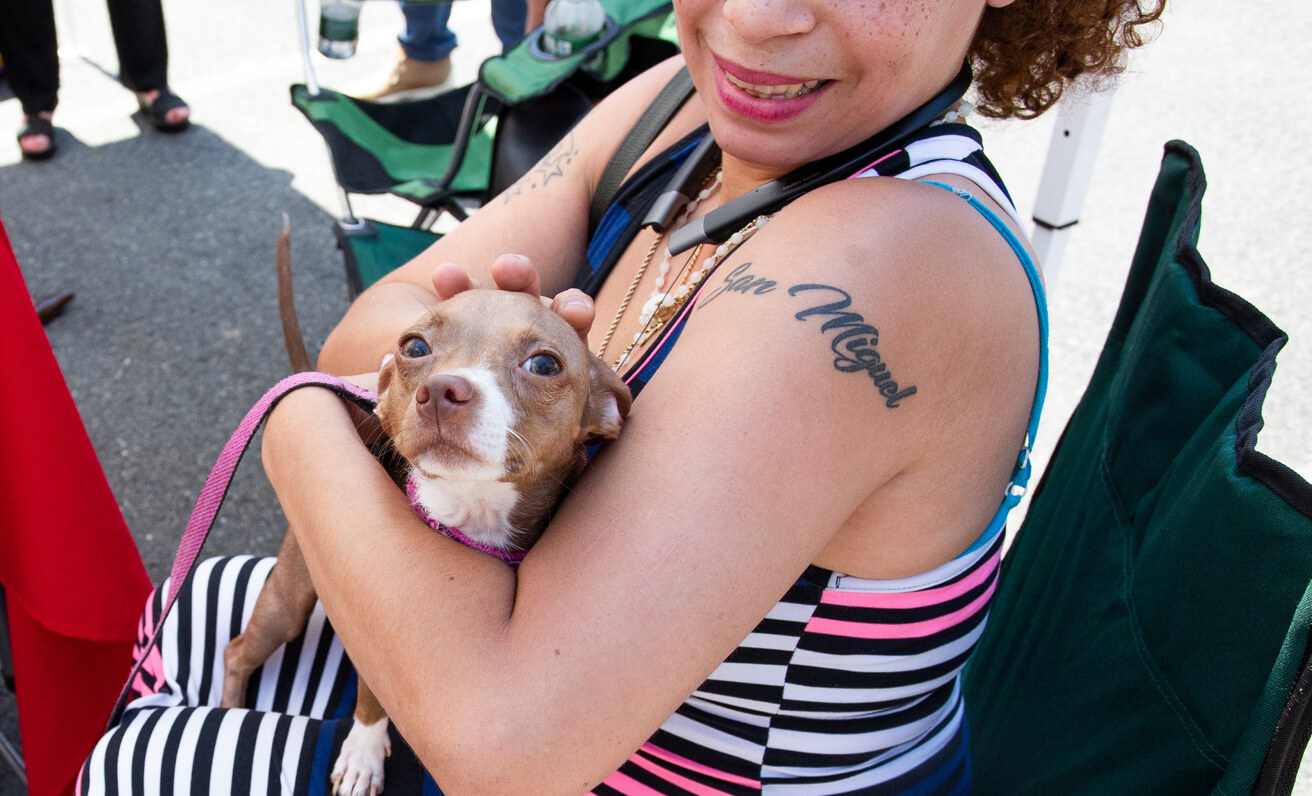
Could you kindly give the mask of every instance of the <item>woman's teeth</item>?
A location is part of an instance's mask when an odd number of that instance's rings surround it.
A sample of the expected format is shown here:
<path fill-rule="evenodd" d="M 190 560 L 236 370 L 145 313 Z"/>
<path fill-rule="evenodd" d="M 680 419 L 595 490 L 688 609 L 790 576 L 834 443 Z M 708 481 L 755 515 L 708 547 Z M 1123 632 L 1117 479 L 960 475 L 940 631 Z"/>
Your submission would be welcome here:
<path fill-rule="evenodd" d="M 791 99 L 813 91 L 826 81 L 818 80 L 813 80 L 795 84 L 783 85 L 758 85 L 739 80 L 727 72 L 725 74 L 729 82 L 751 96 L 761 99 Z"/>

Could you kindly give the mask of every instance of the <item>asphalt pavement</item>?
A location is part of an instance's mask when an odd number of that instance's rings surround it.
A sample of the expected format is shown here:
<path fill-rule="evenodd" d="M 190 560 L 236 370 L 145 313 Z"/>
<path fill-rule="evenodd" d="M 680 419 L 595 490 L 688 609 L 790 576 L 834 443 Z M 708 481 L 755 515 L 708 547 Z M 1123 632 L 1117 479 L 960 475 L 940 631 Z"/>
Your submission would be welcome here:
<path fill-rule="evenodd" d="M 291 218 L 300 322 L 310 344 L 320 343 L 347 307 L 345 279 L 329 226 L 340 210 L 322 141 L 288 101 L 288 85 L 301 80 L 295 4 L 236 0 L 207 4 L 164 0 L 171 50 L 170 83 L 192 105 L 194 125 L 184 135 L 164 136 L 133 115 L 136 101 L 113 81 L 116 61 L 103 1 L 61 0 L 62 80 L 57 157 L 46 163 L 23 163 L 11 132 L 19 126 L 21 111 L 0 80 L 0 211 L 32 293 L 73 290 L 78 297 L 46 330 L 112 487 L 153 581 L 164 578 L 192 504 L 215 457 L 242 416 L 264 390 L 288 372 L 276 307 L 272 252 L 283 212 Z M 1051 284 L 1052 382 L 1036 457 L 1041 467 L 1085 385 L 1115 310 L 1164 141 L 1182 138 L 1200 151 L 1209 181 L 1200 246 L 1216 282 L 1250 299 L 1291 335 L 1270 393 L 1259 448 L 1312 478 L 1312 278 L 1306 260 L 1312 245 L 1312 174 L 1305 162 L 1312 112 L 1298 90 L 1312 79 L 1312 5 L 1258 0 L 1243 6 L 1180 0 L 1171 5 L 1159 40 L 1133 59 L 1117 91 L 1084 212 Z M 274 553 L 284 524 L 253 447 L 206 548 L 207 553 Z M 1030 122 L 982 123 L 987 145 L 1025 217 L 1029 217 L 1054 119 Z M 360 52 L 347 62 L 316 61 L 325 84 L 345 86 L 377 72 L 391 55 L 402 17 L 391 3 L 367 3 Z M 454 28 L 462 35 L 451 85 L 472 81 L 478 61 L 497 47 L 485 0 L 456 3 Z M 405 218 L 399 202 L 377 201 L 362 204 L 365 215 Z M 12 697 L 0 693 L 0 733 L 17 735 Z M 0 769 L 0 794 L 22 794 L 23 787 Z M 1312 795 L 1312 777 L 1303 776 L 1295 793 Z"/>

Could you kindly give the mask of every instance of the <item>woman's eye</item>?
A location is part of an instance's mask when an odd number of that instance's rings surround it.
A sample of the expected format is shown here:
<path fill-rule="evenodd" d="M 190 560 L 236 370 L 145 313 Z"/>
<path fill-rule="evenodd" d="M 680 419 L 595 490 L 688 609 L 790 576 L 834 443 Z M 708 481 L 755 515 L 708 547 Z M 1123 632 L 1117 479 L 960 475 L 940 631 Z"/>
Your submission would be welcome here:
<path fill-rule="evenodd" d="M 429 355 L 431 351 L 428 345 L 422 338 L 416 337 L 412 337 L 403 341 L 400 346 L 400 351 L 401 355 L 407 358 L 419 358 Z"/>
<path fill-rule="evenodd" d="M 563 369 L 562 363 L 553 355 L 542 353 L 530 357 L 520 366 L 525 370 L 536 375 L 546 377 L 558 375 Z"/>

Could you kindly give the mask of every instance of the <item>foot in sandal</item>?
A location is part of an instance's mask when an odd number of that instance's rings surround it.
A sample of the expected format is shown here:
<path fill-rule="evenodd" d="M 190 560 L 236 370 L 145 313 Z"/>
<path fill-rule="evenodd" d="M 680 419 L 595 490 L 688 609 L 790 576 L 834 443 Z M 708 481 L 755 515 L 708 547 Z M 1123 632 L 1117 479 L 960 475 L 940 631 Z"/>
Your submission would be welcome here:
<path fill-rule="evenodd" d="M 189 105 L 165 86 L 163 89 L 156 89 L 136 93 L 140 111 L 154 128 L 163 132 L 178 132 L 188 127 L 190 111 Z"/>
<path fill-rule="evenodd" d="M 23 125 L 20 129 L 17 137 L 23 159 L 34 160 L 40 160 L 48 158 L 54 154 L 55 148 L 54 129 L 52 123 L 53 111 L 44 111 L 31 116 L 25 116 Z"/>

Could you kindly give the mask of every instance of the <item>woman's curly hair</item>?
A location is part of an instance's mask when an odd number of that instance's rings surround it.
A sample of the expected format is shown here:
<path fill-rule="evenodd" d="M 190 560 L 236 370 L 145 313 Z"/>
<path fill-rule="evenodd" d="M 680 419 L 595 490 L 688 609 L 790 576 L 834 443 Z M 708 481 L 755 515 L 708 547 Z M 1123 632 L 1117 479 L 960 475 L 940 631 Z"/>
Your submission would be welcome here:
<path fill-rule="evenodd" d="M 1078 78 L 1101 79 L 1123 71 L 1126 52 L 1145 43 L 1142 28 L 1160 20 L 1166 0 L 1053 0 L 1049 2 L 1018 0 L 1004 7 L 987 7 L 967 57 L 974 70 L 978 111 L 992 118 L 1033 118 L 1056 103 L 1066 88 Z"/>

